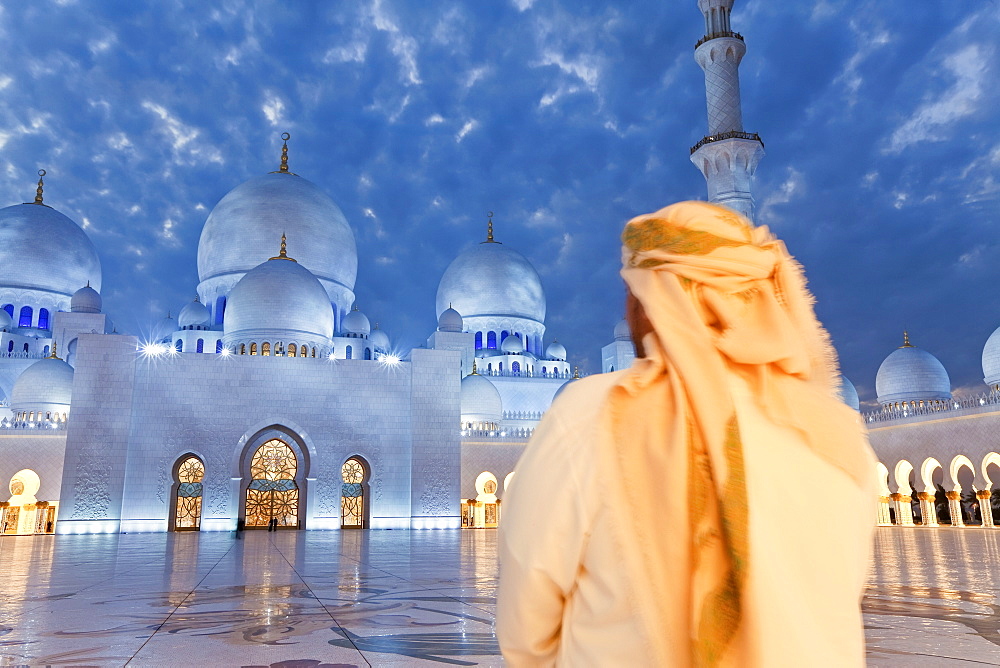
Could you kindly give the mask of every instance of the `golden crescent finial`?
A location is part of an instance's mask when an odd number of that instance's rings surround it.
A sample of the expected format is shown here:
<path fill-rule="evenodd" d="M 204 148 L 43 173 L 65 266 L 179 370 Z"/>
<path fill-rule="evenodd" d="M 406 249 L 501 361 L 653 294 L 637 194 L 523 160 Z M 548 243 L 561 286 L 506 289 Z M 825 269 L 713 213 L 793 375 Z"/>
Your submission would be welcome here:
<path fill-rule="evenodd" d="M 43 204 L 43 189 L 44 183 L 43 178 L 46 174 L 46 169 L 39 169 L 37 173 L 38 173 L 39 178 L 36 190 L 36 195 L 34 201 L 35 204 Z"/>
<path fill-rule="evenodd" d="M 493 211 L 488 211 L 488 221 L 487 238 L 485 243 L 496 243 L 493 236 L 493 223 L 492 218 L 494 214 Z"/>
<path fill-rule="evenodd" d="M 288 151 L 287 142 L 290 138 L 290 134 L 286 132 L 281 135 L 283 142 L 281 161 L 279 171 L 282 173 L 289 173 L 288 162 Z"/>
<path fill-rule="evenodd" d="M 474 359 L 473 363 L 471 375 L 478 375 L 477 370 L 477 368 L 475 360 Z"/>
<path fill-rule="evenodd" d="M 56 344 L 57 345 L 55 340 L 53 340 L 51 354 L 48 359 L 62 359 L 57 356 Z"/>

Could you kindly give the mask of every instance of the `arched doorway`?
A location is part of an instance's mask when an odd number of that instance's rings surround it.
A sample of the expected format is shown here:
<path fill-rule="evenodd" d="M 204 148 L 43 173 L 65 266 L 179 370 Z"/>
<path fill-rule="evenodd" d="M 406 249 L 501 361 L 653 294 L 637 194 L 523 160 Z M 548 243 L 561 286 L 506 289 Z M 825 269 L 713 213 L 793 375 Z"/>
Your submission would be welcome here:
<path fill-rule="evenodd" d="M 254 452 L 250 462 L 250 475 L 252 479 L 247 487 L 245 501 L 245 527 L 250 528 L 267 528 L 272 519 L 276 519 L 278 527 L 299 528 L 299 489 L 295 479 L 298 467 L 296 455 L 285 441 L 276 438 L 267 441 Z"/>
<path fill-rule="evenodd" d="M 205 471 L 203 462 L 196 455 L 189 455 L 180 459 L 175 467 L 175 474 L 176 488 L 173 521 L 171 528 L 176 531 L 199 531 L 202 511 L 203 483 Z"/>
<path fill-rule="evenodd" d="M 341 529 L 359 529 L 368 528 L 368 518 L 369 510 L 366 490 L 369 473 L 368 466 L 360 457 L 352 456 L 342 464 Z"/>

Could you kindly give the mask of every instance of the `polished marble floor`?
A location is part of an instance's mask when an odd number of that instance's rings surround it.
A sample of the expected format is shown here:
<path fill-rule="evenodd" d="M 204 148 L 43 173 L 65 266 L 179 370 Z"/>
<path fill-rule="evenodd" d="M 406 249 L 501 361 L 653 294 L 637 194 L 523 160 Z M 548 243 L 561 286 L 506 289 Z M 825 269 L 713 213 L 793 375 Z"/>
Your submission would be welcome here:
<path fill-rule="evenodd" d="M 107 666 L 258 666 L 285 668 L 421 665 L 502 665 L 492 628 L 496 572 L 495 531 L 247 532 L 239 542 L 230 534 L 213 533 L 0 537 L 0 665 Z M 877 531 L 876 550 L 880 565 L 874 568 L 865 602 L 870 667 L 1000 665 L 1000 531 L 884 528 Z"/>

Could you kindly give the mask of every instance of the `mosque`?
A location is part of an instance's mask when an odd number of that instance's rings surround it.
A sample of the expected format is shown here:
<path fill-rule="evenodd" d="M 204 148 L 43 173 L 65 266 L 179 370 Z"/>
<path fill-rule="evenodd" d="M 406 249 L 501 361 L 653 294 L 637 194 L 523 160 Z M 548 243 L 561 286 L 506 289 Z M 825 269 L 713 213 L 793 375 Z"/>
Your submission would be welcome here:
<path fill-rule="evenodd" d="M 156 325 L 149 340 L 118 332 L 103 309 L 101 259 L 83 229 L 45 202 L 42 170 L 33 202 L 0 208 L 0 479 L 9 481 L 10 496 L 0 503 L 0 534 L 231 530 L 238 525 L 298 529 L 495 527 L 517 461 L 541 416 L 563 386 L 577 377 L 564 346 L 545 337 L 546 300 L 538 272 L 516 248 L 495 239 L 491 217 L 483 240 L 474 240 L 443 272 L 436 295 L 437 330 L 403 359 L 355 303 L 358 249 L 348 220 L 321 187 L 289 170 L 287 133 L 278 168 L 234 187 L 211 209 L 198 245 L 196 298 Z M 909 337 L 883 361 L 876 377 L 879 411 L 862 414 L 879 458 L 880 524 L 995 524 L 989 509 L 994 482 L 1000 476 L 1000 328 L 984 345 L 982 394 L 953 398 L 947 372 L 935 357 L 910 343 Z M 729 26 L 733 0 L 698 0 L 706 31 L 695 47 L 695 59 L 705 74 L 709 134 L 692 147 L 690 158 L 706 178 L 709 199 L 754 219 L 753 176 L 765 148 L 759 135 L 743 129 L 738 70 L 746 49 L 743 37 Z M 635 357 L 627 324 L 621 321 L 601 353 L 602 373 L 628 367 Z M 841 392 L 844 402 L 860 408 L 855 387 L 844 377 Z"/>

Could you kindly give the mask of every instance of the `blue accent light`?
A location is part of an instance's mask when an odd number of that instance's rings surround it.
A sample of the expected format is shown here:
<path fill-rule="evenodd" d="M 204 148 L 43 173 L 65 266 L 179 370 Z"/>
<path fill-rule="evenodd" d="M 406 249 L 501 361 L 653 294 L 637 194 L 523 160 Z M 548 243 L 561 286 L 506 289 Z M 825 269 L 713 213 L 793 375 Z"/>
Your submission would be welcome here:
<path fill-rule="evenodd" d="M 487 349 L 496 349 L 497 347 L 496 332 L 490 331 L 492 332 L 488 332 L 487 339 Z"/>
<path fill-rule="evenodd" d="M 202 339 L 198 339 L 196 343 L 196 352 L 199 353 L 203 353 L 204 351 L 204 340 Z"/>
<path fill-rule="evenodd" d="M 8 314 L 12 319 L 13 317 L 14 308 L 13 304 L 7 304 L 2 307 Z"/>
<path fill-rule="evenodd" d="M 38 316 L 38 328 L 44 330 L 49 330 L 49 311 L 44 308 L 40 308 Z"/>
<path fill-rule="evenodd" d="M 19 315 L 19 327 L 31 327 L 32 323 L 33 313 L 33 309 L 29 306 L 25 306 L 21 308 Z"/>
<path fill-rule="evenodd" d="M 482 332 L 476 332 L 475 337 L 475 349 L 482 349 Z"/>

